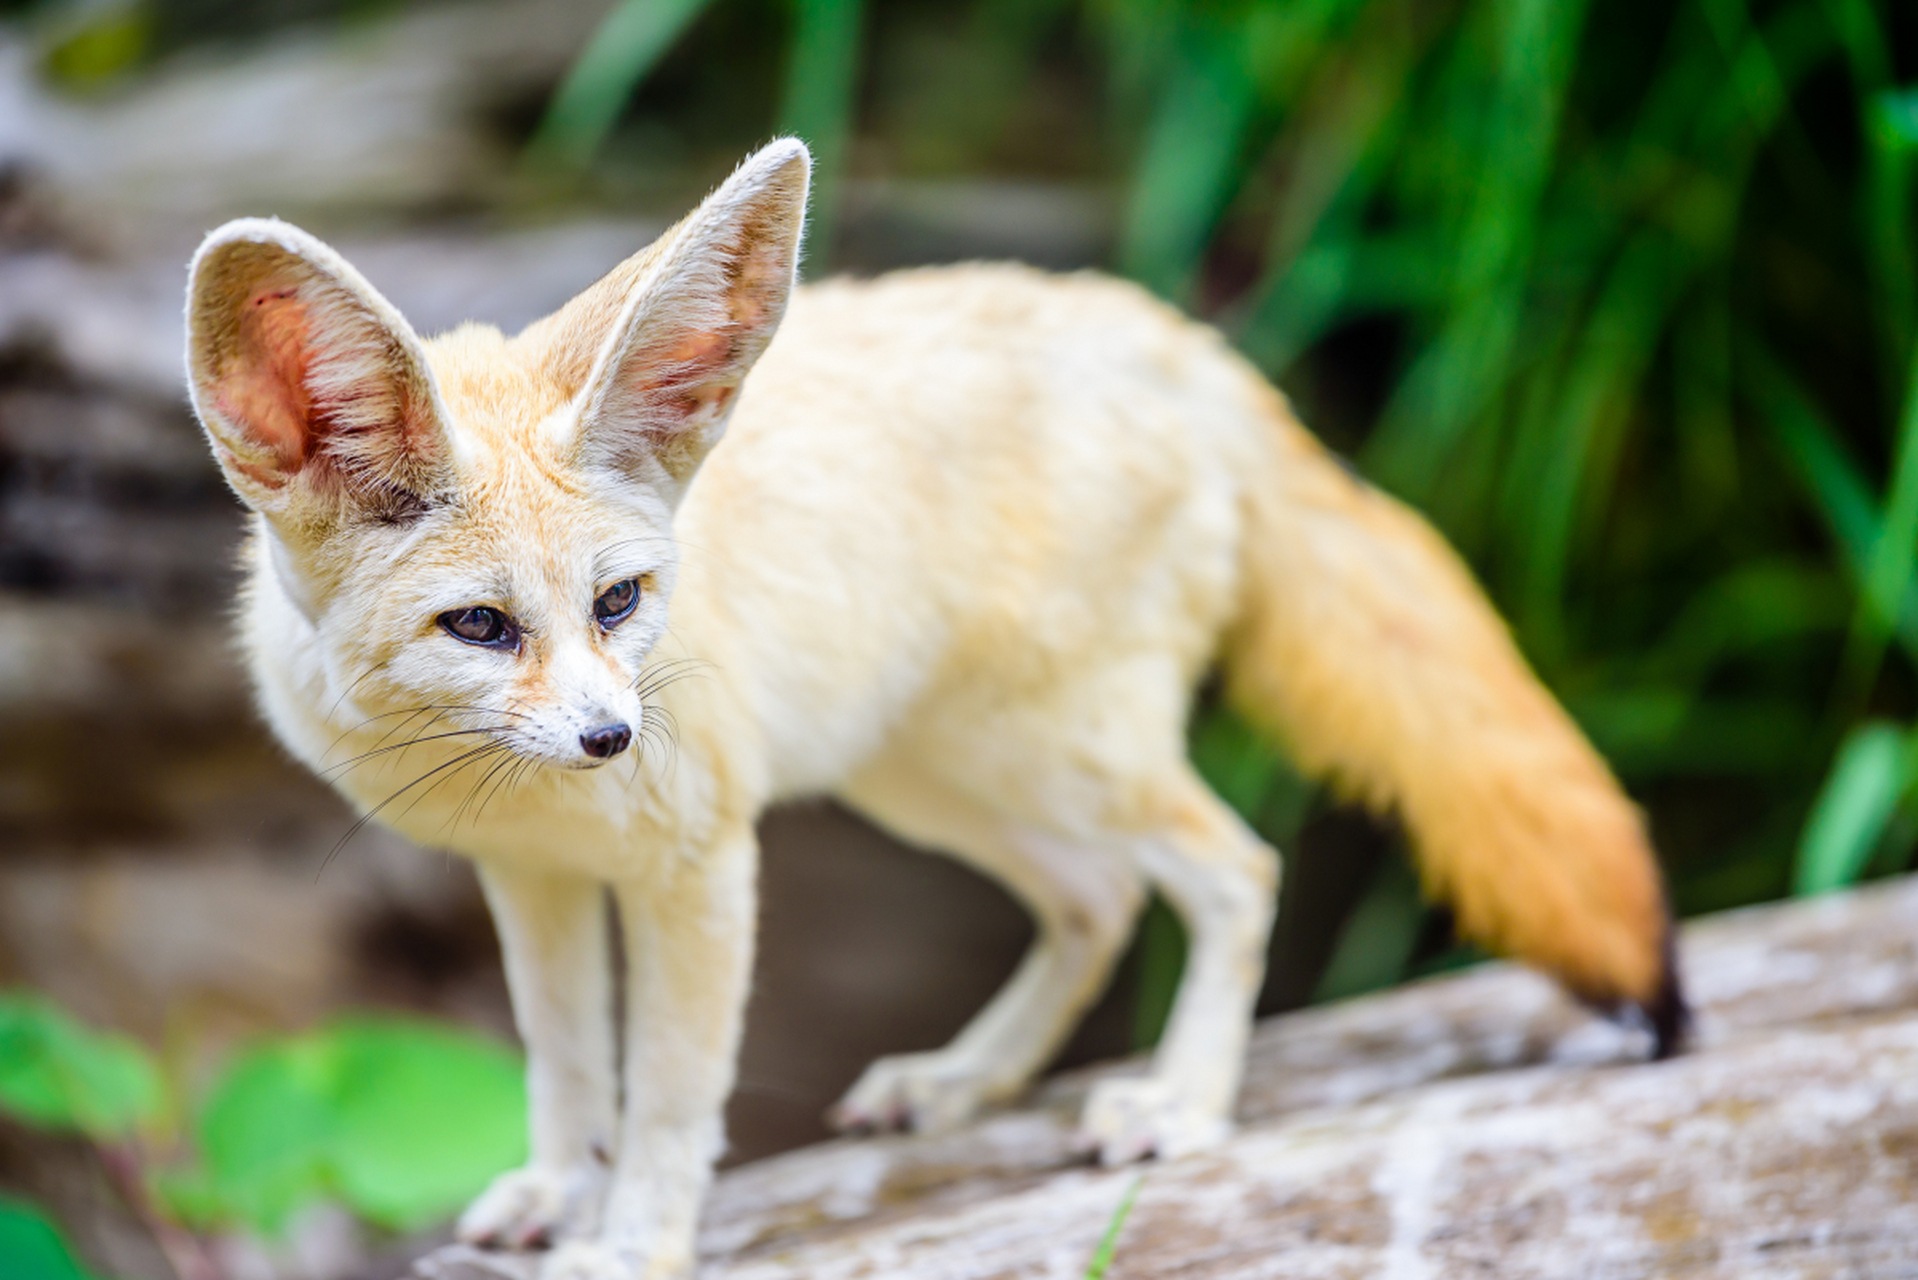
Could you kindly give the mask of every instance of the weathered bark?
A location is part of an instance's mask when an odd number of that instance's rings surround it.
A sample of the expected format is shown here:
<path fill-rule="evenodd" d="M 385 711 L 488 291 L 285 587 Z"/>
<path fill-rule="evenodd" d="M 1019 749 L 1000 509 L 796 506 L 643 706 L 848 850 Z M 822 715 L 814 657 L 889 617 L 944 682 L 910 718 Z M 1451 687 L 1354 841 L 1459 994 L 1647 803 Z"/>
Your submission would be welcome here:
<path fill-rule="evenodd" d="M 720 1178 L 702 1233 L 705 1276 L 735 1280 L 793 1277 L 1079 1277 L 1127 1186 L 1143 1177 L 1137 1206 L 1121 1238 L 1112 1277 L 1610 1277 L 1909 1276 L 1918 1273 L 1918 879 L 1840 897 L 1729 914 L 1687 928 L 1682 950 L 1700 1012 L 1696 1048 L 1671 1062 L 1641 1064 L 1644 1033 L 1601 1024 L 1531 973 L 1503 965 L 1268 1021 L 1256 1035 L 1238 1135 L 1213 1154 L 1131 1170 L 1091 1170 L 1068 1156 L 1070 1119 L 1092 1071 L 1054 1082 L 1026 1108 L 996 1115 L 954 1136 L 834 1142 L 741 1168 Z M 446 1248 L 419 1263 L 418 1275 L 453 1280 L 532 1275 L 532 1261 Z"/>

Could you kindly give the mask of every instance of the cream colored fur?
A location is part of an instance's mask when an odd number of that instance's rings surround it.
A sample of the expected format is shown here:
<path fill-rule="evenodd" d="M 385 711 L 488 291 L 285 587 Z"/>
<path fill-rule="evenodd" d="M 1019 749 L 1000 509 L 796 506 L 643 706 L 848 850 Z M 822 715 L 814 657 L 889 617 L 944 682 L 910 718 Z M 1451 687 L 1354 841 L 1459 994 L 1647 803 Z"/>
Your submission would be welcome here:
<path fill-rule="evenodd" d="M 837 1109 L 849 1127 L 950 1126 L 1025 1086 L 1104 984 L 1150 885 L 1186 920 L 1192 948 L 1169 1028 L 1148 1075 L 1101 1084 L 1085 1111 L 1085 1141 L 1107 1160 L 1187 1153 L 1226 1133 L 1274 905 L 1278 860 L 1197 778 L 1182 751 L 1192 689 L 1223 655 L 1248 711 L 1380 805 L 1405 807 L 1440 888 L 1494 905 L 1467 918 L 1495 943 L 1528 910 L 1472 871 L 1476 840 L 1506 860 L 1489 873 L 1547 887 L 1544 957 L 1598 999 L 1649 999 L 1661 978 L 1659 890 L 1636 820 L 1602 767 L 1531 678 L 1463 572 L 1416 518 L 1345 476 L 1297 427 L 1280 398 L 1216 336 L 1121 282 L 990 265 L 919 271 L 792 291 L 808 158 L 786 140 L 755 155 L 691 218 L 556 314 L 514 338 L 471 325 L 424 342 L 331 250 L 283 223 L 246 221 L 216 231 L 195 261 L 189 358 L 196 404 L 233 485 L 257 512 L 243 627 L 262 706 L 281 740 L 361 808 L 417 841 L 474 857 L 497 921 L 529 1064 L 533 1155 L 471 1206 L 460 1232 L 482 1244 L 553 1244 L 547 1279 L 680 1273 L 720 1135 L 753 949 L 756 816 L 778 799 L 834 793 L 904 839 L 956 855 L 1004 882 L 1037 916 L 1039 937 L 1012 982 L 947 1049 L 875 1063 Z M 524 632 L 516 653 L 462 644 L 434 619 L 473 604 L 509 612 Z M 629 962 L 623 1089 L 617 1086 L 604 891 L 611 887 Z M 610 719 L 641 731 L 635 751 L 595 768 L 578 735 Z M 608 632 L 591 615 L 596 594 L 629 577 L 643 585 L 636 614 Z M 1540 785 L 1572 787 L 1565 821 L 1524 771 L 1527 741 L 1556 761 Z M 1446 808 L 1488 732 L 1504 752 Z M 1529 848 L 1525 824 L 1566 845 Z"/>

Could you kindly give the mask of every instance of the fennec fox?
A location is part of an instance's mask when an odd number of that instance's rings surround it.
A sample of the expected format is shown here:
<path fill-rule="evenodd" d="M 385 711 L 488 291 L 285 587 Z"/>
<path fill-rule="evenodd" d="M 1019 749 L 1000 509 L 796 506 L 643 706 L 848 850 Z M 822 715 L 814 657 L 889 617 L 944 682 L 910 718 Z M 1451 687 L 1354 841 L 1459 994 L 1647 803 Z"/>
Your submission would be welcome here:
<path fill-rule="evenodd" d="M 1298 425 L 1280 396 L 1218 337 L 1127 284 L 973 265 L 794 289 L 810 158 L 786 139 L 755 154 L 693 214 L 557 312 L 513 337 L 473 324 L 426 341 L 333 250 L 277 220 L 238 220 L 211 234 L 191 265 L 188 355 L 193 401 L 228 480 L 255 513 L 242 627 L 261 703 L 280 739 L 368 816 L 477 860 L 530 1062 L 531 1162 L 499 1179 L 461 1219 L 466 1240 L 510 1247 L 549 1245 L 547 1279 L 675 1274 L 685 1268 L 732 1078 L 755 933 L 755 818 L 772 801 L 831 793 L 905 840 L 953 854 L 1003 882 L 1037 917 L 1039 937 L 1007 986 L 947 1049 L 876 1062 L 835 1110 L 844 1126 L 943 1128 L 1023 1088 L 1104 984 L 1150 886 L 1184 918 L 1191 944 L 1172 1019 L 1148 1075 L 1100 1083 L 1083 1114 L 1084 1141 L 1108 1162 L 1192 1152 L 1226 1134 L 1273 913 L 1279 860 L 1196 776 L 1183 751 L 1193 687 L 1219 663 L 1232 701 L 1318 773 L 1409 824 L 1428 890 L 1453 902 L 1463 932 L 1545 968 L 1590 1001 L 1645 1008 L 1666 1050 L 1682 1022 L 1660 882 L 1640 821 L 1605 766 L 1533 676 L 1457 559 L 1414 513 L 1349 475 Z M 616 1053 L 604 890 L 623 928 L 628 1008 Z"/>

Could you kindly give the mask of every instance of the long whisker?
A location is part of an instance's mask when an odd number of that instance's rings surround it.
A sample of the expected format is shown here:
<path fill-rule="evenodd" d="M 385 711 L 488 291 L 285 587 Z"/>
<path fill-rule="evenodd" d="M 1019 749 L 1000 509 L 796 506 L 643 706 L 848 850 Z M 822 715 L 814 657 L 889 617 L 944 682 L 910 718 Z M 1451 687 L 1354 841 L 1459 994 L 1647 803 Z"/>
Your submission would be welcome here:
<path fill-rule="evenodd" d="M 487 765 L 465 795 L 453 809 L 442 831 L 456 830 L 459 823 L 476 798 L 480 790 L 493 775 L 511 763 L 513 756 L 508 752 Z"/>
<path fill-rule="evenodd" d="M 671 723 L 669 714 L 663 717 L 659 714 L 663 709 L 651 706 L 643 706 L 639 731 L 645 741 L 653 745 L 665 759 L 665 777 L 669 782 L 675 774 L 679 747 L 675 725 Z"/>
<path fill-rule="evenodd" d="M 374 748 L 382 747 L 399 734 L 412 732 L 419 717 L 425 716 L 424 723 L 418 726 L 422 732 L 440 723 L 445 714 L 434 708 L 417 708 L 413 713 L 391 726 L 375 740 Z"/>
<path fill-rule="evenodd" d="M 521 781 L 535 769 L 537 762 L 529 759 L 522 762 L 521 766 L 514 771 L 507 785 L 507 795 L 509 799 L 516 794 Z"/>
<path fill-rule="evenodd" d="M 632 683 L 635 688 L 650 687 L 650 682 L 664 676 L 704 665 L 704 660 L 690 657 L 684 657 L 649 664 Z"/>
<path fill-rule="evenodd" d="M 485 809 L 507 784 L 514 780 L 521 769 L 535 763 L 523 757 L 509 756 L 503 771 L 497 767 L 488 774 L 489 778 L 499 773 L 498 780 L 493 783 L 492 787 L 480 801 L 473 814 L 473 822 L 476 827 L 482 818 Z M 481 786 L 485 785 L 486 780 L 482 779 Z"/>
<path fill-rule="evenodd" d="M 481 735 L 497 735 L 512 726 L 484 726 L 469 729 L 453 730 L 412 738 L 406 741 L 385 746 L 378 746 L 320 772 L 320 776 L 329 780 L 335 780 L 353 767 L 374 758 L 430 742 Z"/>
<path fill-rule="evenodd" d="M 506 708 L 499 708 L 470 704 L 428 704 L 370 716 L 342 730 L 328 749 L 328 754 L 349 735 L 382 720 L 403 717 L 399 725 L 389 729 L 381 741 L 391 737 L 394 732 L 403 730 L 412 720 L 423 714 L 459 712 L 504 716 L 522 720 L 529 718 L 525 714 Z"/>
<path fill-rule="evenodd" d="M 642 700 L 655 695 L 680 680 L 697 676 L 704 677 L 712 664 L 703 659 L 686 658 L 674 660 L 647 668 L 633 683 L 633 688 Z"/>
<path fill-rule="evenodd" d="M 409 814 L 423 801 L 442 785 L 460 772 L 472 762 L 509 749 L 503 744 L 496 743 L 480 748 L 458 761 L 458 767 L 413 798 L 401 812 L 402 818 Z"/>
<path fill-rule="evenodd" d="M 339 852 L 373 819 L 399 798 L 428 780 L 479 757 L 505 748 L 496 743 L 487 743 L 439 765 L 397 790 L 358 818 L 327 854 L 316 874 L 316 881 Z"/>
<path fill-rule="evenodd" d="M 328 718 L 337 713 L 340 706 L 360 685 L 380 671 L 384 670 L 387 664 L 383 662 L 369 668 L 353 681 L 341 692 L 327 712 Z"/>

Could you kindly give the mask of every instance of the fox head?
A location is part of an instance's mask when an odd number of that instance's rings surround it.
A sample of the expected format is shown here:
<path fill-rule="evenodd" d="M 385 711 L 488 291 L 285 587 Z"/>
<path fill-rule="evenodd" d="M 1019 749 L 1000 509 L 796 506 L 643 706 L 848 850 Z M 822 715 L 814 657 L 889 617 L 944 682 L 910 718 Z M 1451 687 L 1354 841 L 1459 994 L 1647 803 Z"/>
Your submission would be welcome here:
<path fill-rule="evenodd" d="M 806 148 L 790 138 L 761 149 L 691 215 L 554 314 L 512 337 L 474 325 L 426 341 L 330 247 L 278 220 L 237 220 L 212 233 L 191 262 L 187 363 L 193 404 L 229 483 L 258 516 L 263 556 L 283 593 L 311 626 L 328 684 L 359 719 L 417 715 L 458 744 L 483 743 L 550 766 L 589 767 L 621 753 L 642 724 L 644 663 L 666 629 L 677 561 L 672 516 L 701 461 L 721 436 L 746 373 L 774 335 L 794 281 L 809 173 Z"/>

